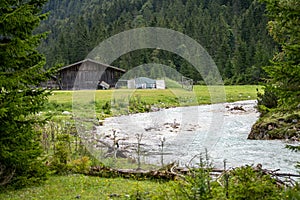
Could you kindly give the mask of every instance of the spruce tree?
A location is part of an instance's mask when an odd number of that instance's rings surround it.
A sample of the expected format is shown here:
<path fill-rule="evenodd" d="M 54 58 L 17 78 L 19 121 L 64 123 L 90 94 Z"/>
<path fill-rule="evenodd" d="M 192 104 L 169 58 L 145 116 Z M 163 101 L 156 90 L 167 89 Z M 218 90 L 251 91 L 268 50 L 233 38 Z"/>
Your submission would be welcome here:
<path fill-rule="evenodd" d="M 294 137 L 299 138 L 300 112 L 300 2 L 297 0 L 260 0 L 267 5 L 266 6 L 267 13 L 270 18 L 268 25 L 269 33 L 273 38 L 281 47 L 279 52 L 274 57 L 272 61 L 272 65 L 265 68 L 270 78 L 270 82 L 266 85 L 264 94 L 259 94 L 259 107 L 263 112 L 265 107 L 272 108 L 268 114 L 269 115 L 262 115 L 260 119 L 263 123 L 268 120 L 269 116 L 278 116 L 285 121 L 285 124 L 280 125 L 276 128 L 278 133 L 284 134 L 289 137 Z M 300 146 L 287 145 L 287 148 L 300 152 Z M 300 168 L 300 161 L 295 167 Z"/>
<path fill-rule="evenodd" d="M 41 8 L 47 0 L 25 0 L 23 1 L 9 0 L 0 1 L 0 150 L 0 185 L 5 185 L 10 184 L 16 187 L 20 187 L 41 181 L 46 177 L 46 169 L 45 164 L 42 158 L 42 149 L 39 142 L 39 135 L 36 129 L 38 123 L 41 123 L 36 114 L 40 112 L 47 99 L 48 92 L 44 89 L 38 87 L 41 82 L 46 80 L 52 72 L 43 70 L 45 63 L 45 57 L 35 49 L 39 44 L 41 39 L 45 37 L 45 34 L 35 34 L 34 31 L 41 21 L 46 18 L 46 14 L 41 14 Z"/>
<path fill-rule="evenodd" d="M 269 32 L 273 38 L 281 47 L 281 51 L 276 54 L 272 62 L 273 65 L 266 68 L 266 71 L 269 75 L 271 79 L 270 83 L 276 93 L 278 100 L 278 108 L 285 111 L 294 110 L 300 107 L 300 4 L 298 0 L 260 0 L 265 3 L 268 15 L 271 19 L 268 24 Z"/>

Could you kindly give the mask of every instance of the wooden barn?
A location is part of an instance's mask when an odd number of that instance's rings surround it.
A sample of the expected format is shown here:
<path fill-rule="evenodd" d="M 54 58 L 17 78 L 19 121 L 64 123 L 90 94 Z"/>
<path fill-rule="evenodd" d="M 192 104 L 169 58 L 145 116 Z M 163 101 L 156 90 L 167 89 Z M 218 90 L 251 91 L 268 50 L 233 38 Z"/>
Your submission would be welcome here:
<path fill-rule="evenodd" d="M 111 87 L 115 87 L 115 85 L 120 77 L 125 73 L 125 70 L 105 64 L 89 59 L 84 60 L 80 61 L 67 66 L 61 68 L 56 78 L 57 83 L 59 88 L 63 90 L 71 90 L 76 89 L 74 90 L 87 89 L 103 89 L 101 88 L 107 89 Z"/>

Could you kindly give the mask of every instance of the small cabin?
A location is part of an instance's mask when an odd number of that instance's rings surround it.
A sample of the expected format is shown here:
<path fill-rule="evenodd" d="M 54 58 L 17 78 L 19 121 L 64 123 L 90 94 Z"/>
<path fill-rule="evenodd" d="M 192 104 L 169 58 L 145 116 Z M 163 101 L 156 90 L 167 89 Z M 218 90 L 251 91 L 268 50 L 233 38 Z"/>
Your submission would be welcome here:
<path fill-rule="evenodd" d="M 107 89 L 115 86 L 117 82 L 125 72 L 125 70 L 105 64 L 99 62 L 94 60 L 88 59 L 83 60 L 67 66 L 61 68 L 58 73 L 56 77 L 56 81 L 58 86 L 61 90 L 67 90 L 96 89 Z"/>

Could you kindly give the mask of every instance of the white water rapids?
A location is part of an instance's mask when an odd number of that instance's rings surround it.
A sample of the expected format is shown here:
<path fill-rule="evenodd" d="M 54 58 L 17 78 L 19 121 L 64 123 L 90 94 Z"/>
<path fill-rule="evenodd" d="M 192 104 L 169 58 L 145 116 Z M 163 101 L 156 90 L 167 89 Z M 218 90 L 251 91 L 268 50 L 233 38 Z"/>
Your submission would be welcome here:
<path fill-rule="evenodd" d="M 164 154 L 163 159 L 164 163 L 176 161 L 183 166 L 188 163 L 194 156 L 207 150 L 214 167 L 219 168 L 223 168 L 223 160 L 226 159 L 227 167 L 235 167 L 247 164 L 250 165 L 262 164 L 263 168 L 270 169 L 278 169 L 282 172 L 296 173 L 295 165 L 297 161 L 300 161 L 300 154 L 291 151 L 285 148 L 287 141 L 277 140 L 247 140 L 251 127 L 258 118 L 259 114 L 255 109 L 256 101 L 241 101 L 241 102 L 184 107 L 165 109 L 156 112 L 135 114 L 109 118 L 104 121 L 104 125 L 97 127 L 97 132 L 98 136 L 104 138 L 108 141 L 112 139 L 112 129 L 116 130 L 116 135 L 120 149 L 128 149 L 128 152 L 134 154 L 134 150 L 137 140 L 136 134 L 143 134 L 141 142 L 143 153 L 142 160 L 147 163 L 161 165 L 161 151 Z M 165 138 L 164 147 L 162 151 L 161 145 L 163 138 Z M 234 107 L 239 108 L 243 108 L 244 110 L 233 109 Z M 200 160 L 194 160 L 195 163 Z M 131 156 L 136 157 L 136 155 Z"/>

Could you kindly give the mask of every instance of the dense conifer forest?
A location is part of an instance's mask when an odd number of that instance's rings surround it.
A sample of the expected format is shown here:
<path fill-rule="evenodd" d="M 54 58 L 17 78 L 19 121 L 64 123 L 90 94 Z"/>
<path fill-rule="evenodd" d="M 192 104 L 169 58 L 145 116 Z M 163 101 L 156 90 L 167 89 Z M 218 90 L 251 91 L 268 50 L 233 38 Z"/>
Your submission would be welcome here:
<path fill-rule="evenodd" d="M 264 5 L 254 0 L 138 0 L 82 0 L 78 1 L 56 0 L 51 0 L 44 6 L 44 12 L 50 12 L 48 20 L 44 21 L 38 31 L 42 32 L 49 31 L 48 38 L 39 46 L 40 51 L 46 55 L 48 67 L 58 64 L 69 64 L 84 59 L 90 51 L 102 41 L 122 31 L 140 27 L 164 27 L 184 33 L 194 39 L 205 48 L 214 60 L 226 84 L 256 84 L 265 80 L 266 76 L 261 66 L 269 65 L 269 61 L 277 50 L 277 46 L 269 35 L 266 26 L 268 21 Z M 132 52 L 122 56 L 112 64 L 116 66 L 127 70 L 145 63 L 160 63 L 174 68 L 181 73 L 201 84 L 202 78 L 189 63 L 175 54 L 157 49 L 146 49 Z"/>

